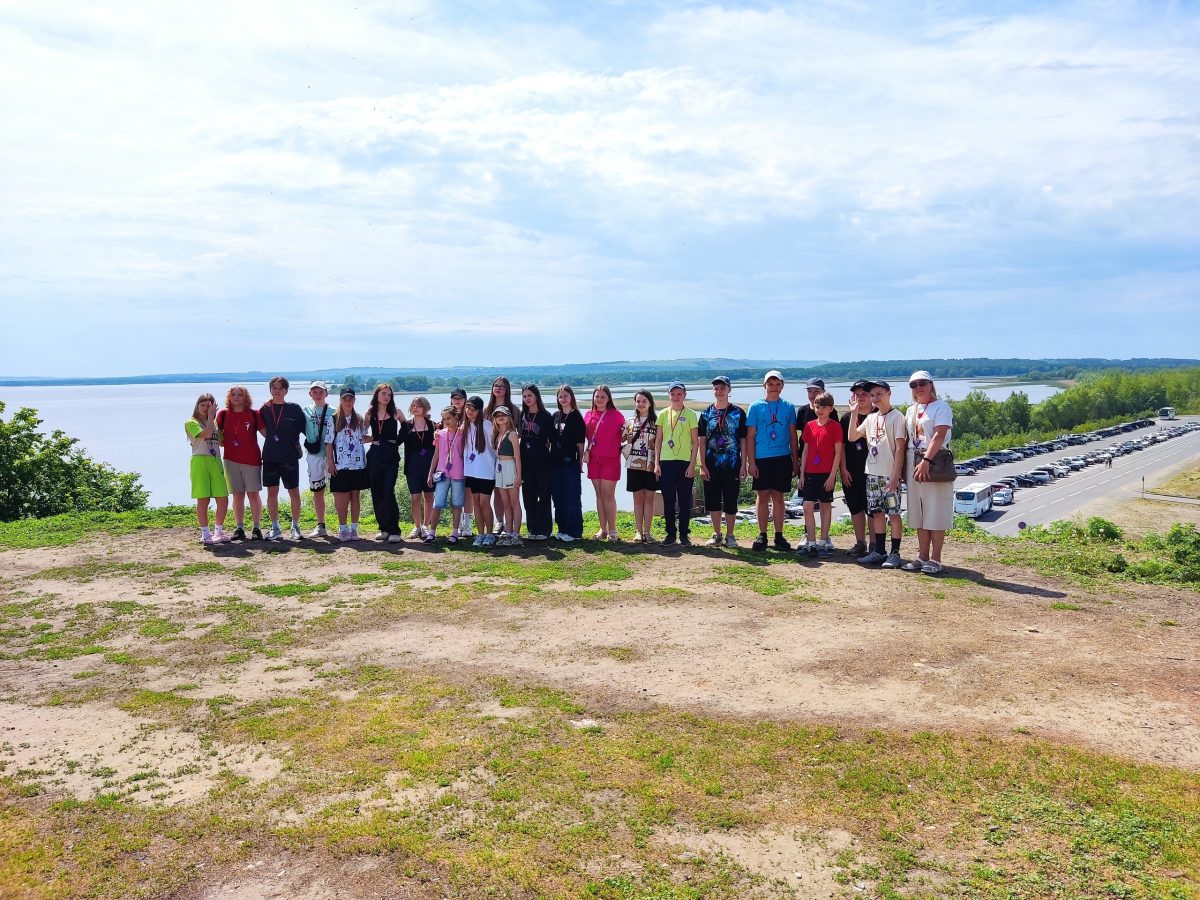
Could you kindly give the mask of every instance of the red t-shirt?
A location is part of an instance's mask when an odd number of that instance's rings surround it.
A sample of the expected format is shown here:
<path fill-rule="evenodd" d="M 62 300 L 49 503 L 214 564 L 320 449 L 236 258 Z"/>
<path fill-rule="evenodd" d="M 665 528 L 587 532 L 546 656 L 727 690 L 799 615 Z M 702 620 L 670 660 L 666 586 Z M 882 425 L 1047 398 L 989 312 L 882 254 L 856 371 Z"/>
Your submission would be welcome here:
<path fill-rule="evenodd" d="M 224 434 L 224 457 L 227 461 L 253 466 L 261 466 L 261 455 L 258 440 L 258 428 L 261 420 L 258 411 L 252 409 L 239 412 L 224 409 L 218 412 L 218 427 Z"/>
<path fill-rule="evenodd" d="M 809 421 L 804 427 L 801 440 L 809 450 L 805 474 L 829 474 L 832 470 L 835 453 L 835 446 L 843 441 L 843 433 L 840 423 L 831 416 L 823 428 L 817 420 Z"/>

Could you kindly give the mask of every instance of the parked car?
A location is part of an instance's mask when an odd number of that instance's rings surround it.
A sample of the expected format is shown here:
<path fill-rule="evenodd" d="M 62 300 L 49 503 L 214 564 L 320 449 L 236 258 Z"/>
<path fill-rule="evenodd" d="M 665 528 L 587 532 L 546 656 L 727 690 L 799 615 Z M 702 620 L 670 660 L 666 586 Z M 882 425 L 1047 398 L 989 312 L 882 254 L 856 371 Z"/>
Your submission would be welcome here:
<path fill-rule="evenodd" d="M 1039 470 L 1034 470 L 1025 473 L 1025 477 L 1030 480 L 1035 484 L 1045 484 L 1051 482 L 1054 476 L 1050 472 Z"/>
<path fill-rule="evenodd" d="M 955 471 L 957 476 L 970 476 L 976 474 L 976 469 L 963 463 L 955 464 Z"/>
<path fill-rule="evenodd" d="M 1028 474 L 1020 474 L 1014 477 L 1015 480 L 1020 487 L 1032 487 L 1045 482 L 1048 479 L 1042 480 L 1035 478 Z"/>
<path fill-rule="evenodd" d="M 1001 486 L 993 484 L 994 491 L 992 501 L 995 505 L 1002 506 L 1011 505 L 1014 501 L 1014 490 L 1006 485 Z"/>

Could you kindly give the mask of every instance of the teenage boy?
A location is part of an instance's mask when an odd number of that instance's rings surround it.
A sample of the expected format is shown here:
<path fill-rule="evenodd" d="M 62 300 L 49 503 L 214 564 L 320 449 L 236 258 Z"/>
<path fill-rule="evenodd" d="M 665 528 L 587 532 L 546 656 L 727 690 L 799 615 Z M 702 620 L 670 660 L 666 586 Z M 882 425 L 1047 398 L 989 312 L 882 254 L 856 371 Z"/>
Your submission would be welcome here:
<path fill-rule="evenodd" d="M 299 524 L 301 501 L 299 486 L 300 435 L 304 434 L 306 422 L 304 411 L 299 405 L 285 400 L 290 384 L 286 377 L 276 375 L 269 383 L 271 400 L 260 409 L 259 431 L 265 439 L 262 453 L 263 467 L 263 483 L 267 489 L 267 503 L 272 525 L 266 536 L 268 540 L 281 540 L 282 534 L 279 519 L 279 486 L 281 482 L 289 494 L 291 510 L 290 537 L 295 540 L 302 539 Z"/>
<path fill-rule="evenodd" d="M 686 386 L 677 380 L 669 386 L 670 405 L 658 415 L 655 442 L 655 474 L 658 479 L 663 498 L 665 529 L 664 546 L 675 546 L 678 532 L 678 544 L 690 546 L 690 518 L 693 499 L 698 423 L 696 413 L 685 406 Z"/>
<path fill-rule="evenodd" d="M 797 410 L 797 432 L 801 435 L 808 422 L 816 420 L 818 416 L 815 400 L 820 394 L 825 392 L 825 382 L 820 378 L 809 378 L 806 384 L 806 390 L 808 401 L 807 405 Z"/>
<path fill-rule="evenodd" d="M 770 370 L 764 377 L 765 398 L 754 402 L 748 411 L 746 444 L 747 470 L 752 479 L 755 492 L 757 517 L 760 533 L 751 548 L 763 552 L 767 547 L 767 517 L 772 516 L 774 528 L 774 548 L 790 552 L 791 546 L 783 535 L 784 509 L 784 494 L 790 491 L 797 464 L 796 408 L 780 396 L 784 386 L 783 375 L 777 370 Z"/>
<path fill-rule="evenodd" d="M 830 529 L 834 483 L 841 466 L 843 452 L 842 427 L 834 415 L 834 398 L 827 392 L 822 392 L 814 400 L 817 418 L 804 426 L 802 434 L 803 448 L 802 460 L 804 512 L 806 541 L 796 552 L 814 554 L 823 558 L 828 557 L 832 549 L 829 533 Z M 816 540 L 815 515 L 819 504 L 821 517 L 821 538 Z"/>
<path fill-rule="evenodd" d="M 851 435 L 850 420 L 853 413 L 848 412 L 840 419 L 845 442 L 841 471 L 841 476 L 844 499 L 851 517 L 856 541 L 847 554 L 854 557 L 860 557 L 868 553 L 866 520 L 867 500 L 865 470 L 869 453 L 865 437 Z M 860 410 L 862 420 L 872 409 L 870 395 L 871 382 L 861 379 L 851 386 L 850 408 Z"/>
<path fill-rule="evenodd" d="M 742 478 L 746 477 L 746 448 L 747 425 L 746 413 L 739 407 L 730 403 L 731 383 L 727 376 L 718 376 L 712 380 L 714 402 L 700 415 L 698 429 L 699 451 L 706 509 L 710 515 L 714 533 L 707 546 L 720 546 L 722 542 L 721 526 L 723 517 L 727 531 L 723 540 L 725 546 L 735 549 L 738 545 L 734 533 L 736 521 L 738 495 Z"/>
<path fill-rule="evenodd" d="M 900 483 L 903 476 L 907 438 L 907 427 L 903 416 L 891 404 L 890 385 L 884 381 L 869 382 L 869 405 L 865 405 L 857 394 L 851 400 L 847 431 L 847 440 L 866 439 L 868 448 L 865 476 L 867 496 L 867 510 L 872 519 L 873 551 L 857 559 L 860 564 L 895 569 L 901 566 L 900 548 L 903 532 Z M 887 525 L 890 520 L 891 534 L 890 552 L 886 552 Z M 864 415 L 872 404 L 875 410 Z"/>
<path fill-rule="evenodd" d="M 306 419 L 304 445 L 307 455 L 307 468 L 318 526 L 308 535 L 314 538 L 327 536 L 326 523 L 326 446 L 333 443 L 334 432 L 333 411 L 327 404 L 328 388 L 323 381 L 313 381 L 308 392 L 313 404 L 303 409 Z"/>

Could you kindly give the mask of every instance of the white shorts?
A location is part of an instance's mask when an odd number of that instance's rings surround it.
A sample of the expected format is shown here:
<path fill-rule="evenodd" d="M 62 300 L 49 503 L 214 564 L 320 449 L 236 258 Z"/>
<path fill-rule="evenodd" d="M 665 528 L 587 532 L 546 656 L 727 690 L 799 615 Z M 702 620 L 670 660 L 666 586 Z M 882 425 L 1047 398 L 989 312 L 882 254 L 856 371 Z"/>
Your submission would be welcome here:
<path fill-rule="evenodd" d="M 311 491 L 316 492 L 324 490 L 327 485 L 326 476 L 326 458 L 324 454 L 307 454 L 306 459 Z"/>
<path fill-rule="evenodd" d="M 516 464 L 515 460 L 509 459 L 501 459 L 497 461 L 497 471 L 495 483 L 497 488 L 511 488 L 515 486 L 516 480 Z"/>

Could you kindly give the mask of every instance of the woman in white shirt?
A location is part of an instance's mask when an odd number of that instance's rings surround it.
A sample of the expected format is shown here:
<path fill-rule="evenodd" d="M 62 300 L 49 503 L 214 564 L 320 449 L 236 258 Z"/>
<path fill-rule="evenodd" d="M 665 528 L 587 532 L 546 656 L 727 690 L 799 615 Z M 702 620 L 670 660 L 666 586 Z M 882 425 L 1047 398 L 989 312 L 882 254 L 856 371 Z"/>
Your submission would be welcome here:
<path fill-rule="evenodd" d="M 929 480 L 929 464 L 941 449 L 947 448 L 951 438 L 953 414 L 948 402 L 938 399 L 932 377 L 928 371 L 921 370 L 913 373 L 909 380 L 913 401 L 906 414 L 908 435 L 906 477 L 908 488 L 908 522 L 918 533 L 918 558 L 903 565 L 904 570 L 934 575 L 942 571 L 941 555 L 946 532 L 953 526 L 954 482 L 933 482 Z"/>

